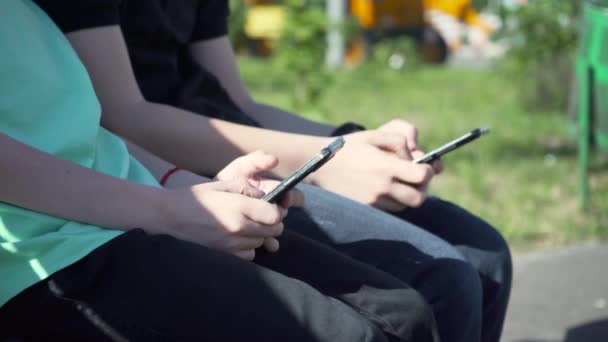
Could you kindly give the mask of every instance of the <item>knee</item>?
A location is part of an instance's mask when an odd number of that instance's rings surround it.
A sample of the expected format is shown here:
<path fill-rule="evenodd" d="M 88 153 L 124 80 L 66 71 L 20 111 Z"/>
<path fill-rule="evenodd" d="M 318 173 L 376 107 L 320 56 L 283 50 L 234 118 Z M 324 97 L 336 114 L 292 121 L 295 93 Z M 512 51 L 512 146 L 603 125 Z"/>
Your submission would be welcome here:
<path fill-rule="evenodd" d="M 481 308 L 482 290 L 481 280 L 477 271 L 472 265 L 464 261 L 449 259 L 442 260 L 440 259 L 437 273 L 438 281 L 442 280 L 440 287 L 444 289 L 445 296 L 453 300 L 459 299 L 465 305 L 477 307 Z"/>
<path fill-rule="evenodd" d="M 430 303 L 436 313 L 448 311 L 457 311 L 463 314 L 469 313 L 474 315 L 481 310 L 482 302 L 482 290 L 481 281 L 478 273 L 469 263 L 458 260 L 450 259 L 436 259 L 429 262 L 427 267 L 420 274 L 415 281 L 416 287 Z"/>
<path fill-rule="evenodd" d="M 499 253 L 501 272 L 503 275 L 503 277 L 510 286 L 513 271 L 512 258 L 511 252 L 507 242 L 501 234 L 499 237 L 500 239 L 498 243 L 499 245 L 498 253 Z"/>
<path fill-rule="evenodd" d="M 492 241 L 491 256 L 487 258 L 486 264 L 483 271 L 481 272 L 483 276 L 487 276 L 495 283 L 504 288 L 511 288 L 513 270 L 512 259 L 510 248 L 507 242 L 501 234 L 496 229 L 492 228 L 491 240 Z"/>
<path fill-rule="evenodd" d="M 416 302 L 418 317 L 414 322 L 414 326 L 412 328 L 411 341 L 426 341 L 430 342 L 439 340 L 439 330 L 435 316 L 431 306 L 421 294 L 418 294 Z"/>
<path fill-rule="evenodd" d="M 403 308 L 399 313 L 402 317 L 400 325 L 392 333 L 402 341 L 428 342 L 437 341 L 438 337 L 438 328 L 436 319 L 432 308 L 424 297 L 420 293 L 413 289 L 402 289 L 408 293 L 397 296 L 402 299 L 401 303 Z"/>
<path fill-rule="evenodd" d="M 415 287 L 424 296 L 431 306 L 436 319 L 442 340 L 455 341 L 476 340 L 481 331 L 482 315 L 482 301 L 483 295 L 482 291 L 481 280 L 476 270 L 469 264 L 460 260 L 448 259 L 436 259 L 429 262 L 416 279 Z"/>
<path fill-rule="evenodd" d="M 390 337 L 394 337 L 400 341 L 432 342 L 438 330 L 432 307 L 428 303 L 426 299 L 416 290 L 398 283 L 380 288 L 369 286 L 365 286 L 358 291 L 361 299 L 365 305 L 359 305 L 363 310 L 359 311 L 362 315 L 377 325 Z M 396 340 L 388 338 L 392 341 Z"/>

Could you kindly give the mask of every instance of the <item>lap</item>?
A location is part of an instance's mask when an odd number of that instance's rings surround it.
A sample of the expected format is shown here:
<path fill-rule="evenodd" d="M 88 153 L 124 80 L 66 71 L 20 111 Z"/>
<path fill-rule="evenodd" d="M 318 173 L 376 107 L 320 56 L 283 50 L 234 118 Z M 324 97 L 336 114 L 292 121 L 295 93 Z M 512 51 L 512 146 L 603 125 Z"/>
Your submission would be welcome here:
<path fill-rule="evenodd" d="M 508 246 L 499 232 L 490 224 L 453 203 L 431 196 L 418 208 L 409 208 L 401 212 L 390 214 L 372 207 L 358 203 L 314 186 L 304 184 L 299 187 L 306 194 L 306 203 L 303 210 L 293 209 L 294 214 L 287 218 L 290 226 L 300 232 L 317 240 L 337 245 L 367 240 L 401 241 L 409 243 L 416 251 L 434 258 L 443 258 L 464 259 L 462 252 L 468 248 L 497 252 L 508 252 Z"/>
<path fill-rule="evenodd" d="M 167 339 L 190 340 L 249 340 L 254 337 L 261 340 L 327 340 L 327 336 L 340 336 L 342 341 L 356 340 L 366 335 L 369 341 L 384 340 L 377 327 L 350 307 L 361 304 L 364 313 L 368 309 L 355 294 L 365 283 L 381 292 L 396 289 L 417 301 L 417 294 L 397 280 L 335 255 L 296 235 L 288 233 L 283 237 L 283 253 L 275 256 L 260 254 L 258 265 L 226 254 L 164 236 L 150 236 L 140 231 L 132 231 L 121 236 L 98 249 L 85 258 L 22 293 L 0 309 L 0 324 L 8 322 L 14 329 L 23 328 L 22 333 L 58 336 L 66 340 L 131 340 Z M 338 277 L 327 279 L 322 274 L 336 274 L 336 266 L 341 267 L 346 274 L 354 274 L 349 280 L 338 282 Z M 383 330 L 398 330 L 404 327 L 384 327 Z M 324 267 L 321 263 L 323 257 L 331 259 Z M 408 299 L 399 301 L 405 309 Z M 309 280 L 316 288 L 300 280 Z M 304 253 L 319 252 L 308 257 Z M 420 304 L 411 307 L 420 309 Z"/>
<path fill-rule="evenodd" d="M 419 226 L 375 208 L 361 204 L 311 185 L 303 185 L 299 188 L 305 193 L 306 199 L 305 207 L 301 209 L 292 209 L 286 219 L 286 228 L 295 230 L 316 240 L 339 247 L 345 245 L 359 243 L 363 241 L 389 241 L 393 244 L 399 243 L 404 253 L 410 253 L 412 259 L 422 258 L 427 259 L 449 258 L 463 260 L 463 256 L 449 242 Z"/>
<path fill-rule="evenodd" d="M 500 233 L 491 225 L 477 216 L 454 204 L 436 197 L 431 196 L 418 208 L 410 208 L 396 214 L 396 216 L 418 226 L 422 227 L 427 231 L 435 235 L 440 237 L 451 244 L 457 246 L 468 246 L 474 248 L 487 249 L 496 251 L 504 249 L 506 244 Z"/>

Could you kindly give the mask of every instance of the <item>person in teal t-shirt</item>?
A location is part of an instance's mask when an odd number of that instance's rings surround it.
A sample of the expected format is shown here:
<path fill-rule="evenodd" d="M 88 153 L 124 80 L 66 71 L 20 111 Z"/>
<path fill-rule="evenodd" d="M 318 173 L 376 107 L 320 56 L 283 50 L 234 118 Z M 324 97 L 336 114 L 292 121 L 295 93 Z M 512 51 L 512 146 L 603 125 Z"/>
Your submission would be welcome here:
<path fill-rule="evenodd" d="M 64 36 L 46 15 L 29 0 L 5 0 L 0 3 L 0 165 L 0 340 L 136 340 L 287 341 L 343 341 L 434 340 L 434 320 L 431 310 L 419 294 L 401 282 L 370 267 L 365 266 L 294 233 L 283 232 L 282 220 L 288 207 L 302 204 L 302 195 L 292 191 L 279 206 L 262 201 L 263 190 L 277 184 L 269 181 L 253 182 L 248 178 L 258 167 L 269 168 L 277 159 L 263 153 L 254 153 L 235 160 L 222 171 L 229 179 L 173 189 L 160 187 L 155 177 L 130 155 L 125 142 L 102 126 L 102 111 L 86 71 Z"/>

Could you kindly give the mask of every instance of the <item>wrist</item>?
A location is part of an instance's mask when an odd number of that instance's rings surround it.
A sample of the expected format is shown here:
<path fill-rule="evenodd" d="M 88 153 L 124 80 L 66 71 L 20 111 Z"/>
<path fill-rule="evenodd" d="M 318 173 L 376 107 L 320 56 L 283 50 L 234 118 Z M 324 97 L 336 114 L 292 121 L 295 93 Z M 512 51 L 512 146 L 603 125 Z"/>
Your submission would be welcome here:
<path fill-rule="evenodd" d="M 346 122 L 338 126 L 332 131 L 331 136 L 334 137 L 345 135 L 351 133 L 367 130 L 364 126 L 353 122 Z"/>
<path fill-rule="evenodd" d="M 303 165 L 319 153 L 330 144 L 337 139 L 333 137 L 321 139 L 313 144 L 306 154 L 301 158 L 300 163 L 297 167 L 301 167 Z M 331 167 L 330 164 L 334 162 L 333 158 L 319 168 L 306 177 L 304 181 L 314 185 L 318 185 L 320 180 L 327 169 Z M 337 150 L 337 154 L 341 153 Z"/>
<path fill-rule="evenodd" d="M 166 171 L 161 177 L 159 181 L 159 184 L 164 187 L 166 186 L 169 179 L 172 176 L 177 172 L 181 171 L 182 169 L 176 166 L 175 166 Z"/>
<path fill-rule="evenodd" d="M 329 137 L 313 136 L 294 134 L 283 140 L 277 140 L 284 142 L 281 144 L 277 144 L 275 139 L 269 147 L 263 146 L 260 149 L 277 157 L 279 161 L 278 165 L 269 172 L 279 177 L 286 177 L 290 175 L 299 168 L 316 155 L 332 141 L 336 138 Z M 245 151 L 249 153 L 254 151 Z"/>
<path fill-rule="evenodd" d="M 175 226 L 176 216 L 173 206 L 175 201 L 172 195 L 175 191 L 162 188 L 154 188 L 154 190 L 146 195 L 145 200 L 147 203 L 145 207 L 146 215 L 142 215 L 142 217 L 145 221 L 136 227 L 143 229 L 151 234 L 168 234 L 171 229 Z"/>
<path fill-rule="evenodd" d="M 203 183 L 210 181 L 210 179 L 204 177 L 184 169 L 180 169 L 179 171 L 175 172 L 168 178 L 163 186 L 166 189 L 176 189 L 188 187 Z"/>

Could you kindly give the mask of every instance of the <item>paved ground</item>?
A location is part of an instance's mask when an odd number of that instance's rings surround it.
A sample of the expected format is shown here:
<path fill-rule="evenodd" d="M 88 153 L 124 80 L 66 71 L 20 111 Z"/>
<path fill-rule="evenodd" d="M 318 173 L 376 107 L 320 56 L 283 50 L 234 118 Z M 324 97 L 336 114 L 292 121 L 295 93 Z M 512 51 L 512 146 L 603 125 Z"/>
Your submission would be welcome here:
<path fill-rule="evenodd" d="M 509 342 L 608 342 L 608 245 L 593 244 L 540 253 L 519 255 L 515 257 L 515 274 L 513 292 L 502 341 Z"/>

